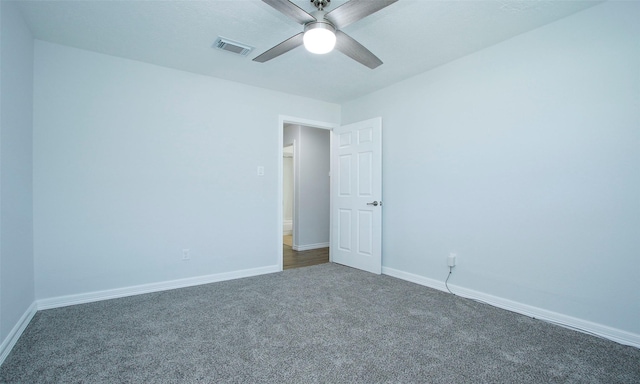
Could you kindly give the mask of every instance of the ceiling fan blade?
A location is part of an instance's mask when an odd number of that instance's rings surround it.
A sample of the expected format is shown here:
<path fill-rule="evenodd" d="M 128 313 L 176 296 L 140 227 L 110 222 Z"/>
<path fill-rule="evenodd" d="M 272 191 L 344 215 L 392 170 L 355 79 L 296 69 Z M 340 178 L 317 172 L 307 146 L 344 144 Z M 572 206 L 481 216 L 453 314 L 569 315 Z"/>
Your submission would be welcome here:
<path fill-rule="evenodd" d="M 299 23 L 304 25 L 309 22 L 316 21 L 316 18 L 311 15 L 293 3 L 287 0 L 264 0 L 262 1 Z"/>
<path fill-rule="evenodd" d="M 277 45 L 266 51 L 253 59 L 253 61 L 260 62 L 262 63 L 272 59 L 285 53 L 303 44 L 303 38 L 304 32 L 300 32 L 302 33 L 297 34 Z"/>
<path fill-rule="evenodd" d="M 325 16 L 337 29 L 341 29 L 382 9 L 399 0 L 352 0 L 343 4 L 325 15 Z"/>
<path fill-rule="evenodd" d="M 374 69 L 384 63 L 366 48 L 348 35 L 341 31 L 336 31 L 336 44 L 335 48 L 344 54 L 364 65 L 372 69 Z"/>

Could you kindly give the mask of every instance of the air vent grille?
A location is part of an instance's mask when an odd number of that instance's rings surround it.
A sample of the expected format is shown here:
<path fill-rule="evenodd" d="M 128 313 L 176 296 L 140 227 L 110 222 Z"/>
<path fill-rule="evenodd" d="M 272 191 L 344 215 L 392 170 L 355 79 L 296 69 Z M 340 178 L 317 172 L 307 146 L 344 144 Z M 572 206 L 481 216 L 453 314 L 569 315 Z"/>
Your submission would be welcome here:
<path fill-rule="evenodd" d="M 213 47 L 218 49 L 236 54 L 246 56 L 253 50 L 253 47 L 248 46 L 248 45 L 236 42 L 222 37 L 218 37 L 214 43 Z"/>

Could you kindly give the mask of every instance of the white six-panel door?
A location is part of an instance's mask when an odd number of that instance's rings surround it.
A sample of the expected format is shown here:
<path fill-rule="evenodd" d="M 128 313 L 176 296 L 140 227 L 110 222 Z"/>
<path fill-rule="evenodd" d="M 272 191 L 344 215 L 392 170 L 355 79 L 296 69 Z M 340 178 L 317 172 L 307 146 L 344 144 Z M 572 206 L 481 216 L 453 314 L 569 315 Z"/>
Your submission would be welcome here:
<path fill-rule="evenodd" d="M 344 126 L 334 129 L 332 139 L 332 210 L 331 220 L 332 228 L 330 249 L 333 262 L 379 274 L 381 273 L 381 242 L 382 186 L 381 140 L 382 118 L 373 119 Z"/>

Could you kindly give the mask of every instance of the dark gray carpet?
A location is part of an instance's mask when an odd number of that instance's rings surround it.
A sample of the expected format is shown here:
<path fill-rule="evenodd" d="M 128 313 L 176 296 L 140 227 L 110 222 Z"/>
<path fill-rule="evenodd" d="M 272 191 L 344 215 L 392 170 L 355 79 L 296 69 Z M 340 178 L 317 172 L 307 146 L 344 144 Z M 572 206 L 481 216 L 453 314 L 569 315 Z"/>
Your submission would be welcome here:
<path fill-rule="evenodd" d="M 489 306 L 386 276 L 378 276 L 331 263 L 262 276 L 38 312 L 0 369 L 0 381 L 5 382 L 38 383 L 98 382 L 169 383 L 227 382 L 238 383 L 375 383 L 379 382 L 402 383 L 640 383 L 640 350 L 549 324 Z"/>

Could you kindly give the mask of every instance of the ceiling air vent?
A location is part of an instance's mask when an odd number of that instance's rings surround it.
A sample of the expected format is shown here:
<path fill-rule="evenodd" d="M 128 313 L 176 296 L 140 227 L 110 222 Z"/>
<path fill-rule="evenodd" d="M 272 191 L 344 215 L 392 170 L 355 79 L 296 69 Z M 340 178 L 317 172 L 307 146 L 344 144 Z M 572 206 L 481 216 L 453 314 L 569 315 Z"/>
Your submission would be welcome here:
<path fill-rule="evenodd" d="M 222 50 L 236 54 L 243 55 L 241 56 L 246 56 L 252 51 L 253 47 L 227 39 L 222 37 L 218 37 L 212 47 Z"/>

